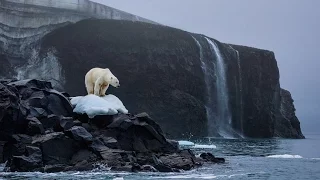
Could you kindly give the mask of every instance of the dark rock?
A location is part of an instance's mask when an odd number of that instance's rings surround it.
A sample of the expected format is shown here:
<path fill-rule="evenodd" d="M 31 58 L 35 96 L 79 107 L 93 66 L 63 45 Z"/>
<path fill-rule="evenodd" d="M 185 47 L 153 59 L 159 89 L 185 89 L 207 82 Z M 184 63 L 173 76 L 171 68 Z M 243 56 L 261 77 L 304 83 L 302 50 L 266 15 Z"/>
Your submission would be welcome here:
<path fill-rule="evenodd" d="M 103 141 L 103 143 L 106 147 L 114 149 L 118 149 L 119 148 L 118 146 L 118 142 L 115 138 L 111 137 L 108 137 L 104 135 L 100 135 L 96 137 L 99 139 L 102 143 Z"/>
<path fill-rule="evenodd" d="M 51 114 L 44 118 L 41 118 L 40 121 L 45 129 L 45 130 L 50 129 L 54 129 L 52 128 L 58 125 L 61 120 L 62 117 L 61 116 L 57 116 L 53 114 Z"/>
<path fill-rule="evenodd" d="M 26 150 L 26 146 L 31 145 L 32 141 L 32 137 L 29 136 L 24 134 L 14 134 L 16 135 L 12 135 L 12 137 L 11 141 L 5 143 L 3 147 L 3 160 L 5 161 L 9 160 L 12 156 L 21 156 L 25 154 Z"/>
<path fill-rule="evenodd" d="M 42 120 L 47 118 L 48 114 L 53 114 L 57 116 L 63 116 L 67 117 L 72 115 L 72 108 L 70 103 L 67 98 L 60 93 L 53 89 L 50 82 L 43 81 L 31 79 L 33 80 L 29 80 L 15 81 L 5 84 L 0 84 L 0 98 L 2 99 L 0 103 L 0 132 L 5 135 L 5 137 L 18 133 L 23 134 L 27 133 L 26 131 L 30 131 L 28 133 L 34 135 L 39 133 L 42 134 L 44 133 L 39 122 L 34 119 L 35 118 Z M 48 124 L 46 124 L 44 128 L 48 128 Z"/>
<path fill-rule="evenodd" d="M 301 139 L 305 138 L 301 131 L 300 124 L 299 120 L 295 114 L 295 110 L 296 110 L 294 106 L 292 97 L 290 92 L 286 90 L 282 89 L 280 91 L 281 100 L 280 109 L 280 115 L 279 119 L 275 123 L 275 136 L 285 138 L 296 138 Z"/>
<path fill-rule="evenodd" d="M 77 141 L 82 141 L 88 144 L 92 142 L 93 141 L 93 137 L 89 132 L 88 133 L 86 129 L 80 126 L 73 126 L 73 127 L 66 131 L 65 134 Z"/>
<path fill-rule="evenodd" d="M 93 169 L 94 167 L 92 163 L 93 162 L 89 162 L 86 160 L 85 160 L 78 162 L 78 163 L 73 166 L 72 166 L 65 168 L 65 171 L 89 171 Z"/>
<path fill-rule="evenodd" d="M 10 171 L 20 171 L 24 172 L 28 171 L 32 171 L 35 169 L 40 168 L 43 166 L 42 159 L 42 154 L 40 149 L 36 147 L 28 146 L 26 146 L 26 155 L 18 156 L 13 156 L 13 157 L 6 165 L 10 167 Z"/>
<path fill-rule="evenodd" d="M 88 150 L 84 150 L 86 149 L 82 150 L 81 150 L 77 152 L 77 153 L 73 155 L 71 160 L 70 163 L 75 165 L 81 162 L 86 161 L 86 163 L 89 162 L 93 162 L 98 160 L 99 159 L 95 154 Z"/>
<path fill-rule="evenodd" d="M 28 126 L 26 134 L 27 132 L 27 134 L 32 136 L 33 135 L 40 134 L 44 134 L 45 132 L 44 128 L 43 127 L 41 122 L 35 117 L 28 117 L 27 120 L 29 121 Z"/>
<path fill-rule="evenodd" d="M 112 166 L 110 170 L 115 171 L 119 171 L 132 172 L 132 166 L 131 165 L 128 165 L 124 166 Z"/>
<path fill-rule="evenodd" d="M 0 164 L 3 163 L 4 163 L 3 156 L 3 152 L 4 146 L 6 142 L 2 141 L 0 141 Z"/>
<path fill-rule="evenodd" d="M 36 138 L 31 144 L 35 144 L 39 145 L 42 150 L 43 156 L 43 161 L 45 165 L 60 164 L 68 164 L 68 163 L 71 159 L 73 155 L 76 151 L 76 145 L 75 141 L 67 137 L 62 133 L 60 132 L 56 132 L 58 133 L 53 133 L 44 135 Z"/>
<path fill-rule="evenodd" d="M 141 171 L 146 172 L 158 172 L 158 170 L 152 166 L 150 165 L 145 165 L 141 166 Z"/>
<path fill-rule="evenodd" d="M 175 143 L 172 144 L 171 142 L 167 141 L 159 125 L 152 120 L 146 113 L 137 116 L 131 117 L 127 115 L 115 115 L 113 122 L 106 128 L 114 129 L 118 132 L 116 136 L 116 139 L 120 148 L 126 150 L 130 151 L 145 152 L 149 151 L 158 152 L 156 151 L 163 152 L 174 152 L 178 150 L 178 148 Z M 121 116 L 118 118 L 116 117 Z"/>
<path fill-rule="evenodd" d="M 66 131 L 67 131 L 71 128 L 76 125 L 76 121 L 75 123 L 72 117 L 62 117 L 62 115 L 59 119 L 58 124 L 57 122 L 56 126 L 54 126 L 53 130 L 57 132 Z"/>
<path fill-rule="evenodd" d="M 60 172 L 64 171 L 68 166 L 65 164 L 57 164 L 53 165 L 48 165 L 44 166 L 43 171 L 47 173 L 51 173 Z"/>
<path fill-rule="evenodd" d="M 223 158 L 217 158 L 213 155 L 210 153 L 203 153 L 199 156 L 207 162 L 220 163 L 224 163 L 225 161 L 225 159 Z"/>

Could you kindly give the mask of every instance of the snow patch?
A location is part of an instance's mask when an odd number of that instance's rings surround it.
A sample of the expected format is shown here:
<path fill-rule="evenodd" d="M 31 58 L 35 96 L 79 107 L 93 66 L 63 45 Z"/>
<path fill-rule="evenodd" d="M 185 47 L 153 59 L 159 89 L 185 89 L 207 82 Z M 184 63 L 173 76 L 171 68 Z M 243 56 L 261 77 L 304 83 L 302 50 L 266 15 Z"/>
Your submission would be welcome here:
<path fill-rule="evenodd" d="M 284 155 L 274 155 L 266 156 L 269 158 L 304 158 L 302 156 L 298 155 L 282 154 Z"/>
<path fill-rule="evenodd" d="M 120 113 L 126 114 L 129 112 L 128 111 L 121 101 L 120 99 L 115 96 L 110 94 L 103 97 L 95 96 L 97 95 L 89 94 L 91 95 L 84 96 L 80 96 L 71 98 L 71 104 L 75 107 L 73 111 L 74 112 L 80 114 L 87 114 L 89 118 L 93 118 L 98 115 L 114 115 Z"/>

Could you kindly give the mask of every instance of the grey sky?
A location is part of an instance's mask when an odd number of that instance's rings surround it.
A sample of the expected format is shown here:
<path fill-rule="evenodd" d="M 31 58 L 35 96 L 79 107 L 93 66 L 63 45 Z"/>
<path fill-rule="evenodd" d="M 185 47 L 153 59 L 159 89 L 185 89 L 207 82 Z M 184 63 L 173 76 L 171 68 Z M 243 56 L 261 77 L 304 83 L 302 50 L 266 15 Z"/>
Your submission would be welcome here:
<path fill-rule="evenodd" d="M 320 46 L 320 0 L 210 0 L 106 0 L 93 0 L 95 1 L 130 13 L 135 14 L 160 23 L 192 32 L 205 34 L 218 40 L 224 42 L 249 46 L 266 49 L 274 51 L 277 59 L 280 72 L 280 79 L 282 87 L 289 90 L 292 94 L 294 99 L 298 117 L 302 124 L 303 132 L 317 132 L 320 122 L 320 97 L 318 93 L 320 85 L 319 73 L 320 57 L 318 50 Z"/>

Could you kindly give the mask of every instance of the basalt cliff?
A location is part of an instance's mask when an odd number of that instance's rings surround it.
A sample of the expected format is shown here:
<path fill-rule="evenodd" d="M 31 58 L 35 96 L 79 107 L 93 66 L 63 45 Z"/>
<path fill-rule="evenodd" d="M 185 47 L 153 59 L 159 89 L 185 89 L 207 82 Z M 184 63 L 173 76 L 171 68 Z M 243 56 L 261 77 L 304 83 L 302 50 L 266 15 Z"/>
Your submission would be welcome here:
<path fill-rule="evenodd" d="M 120 81 L 121 85 L 119 89 L 109 88 L 107 92 L 113 94 L 122 99 L 131 113 L 147 112 L 151 117 L 155 117 L 168 137 L 177 138 L 202 137 L 207 136 L 269 138 L 273 137 L 296 138 L 304 138 L 300 128 L 300 123 L 296 116 L 292 98 L 290 93 L 280 87 L 278 67 L 274 52 L 248 47 L 222 43 L 204 35 L 192 33 L 161 25 L 143 18 L 85 0 L 79 1 L 68 0 L 63 3 L 45 1 L 41 4 L 36 4 L 32 1 L 6 0 L 0 0 L 0 76 L 4 78 L 15 78 L 20 79 L 35 78 L 50 81 L 57 90 L 69 92 L 71 96 L 83 95 L 86 93 L 84 85 L 84 74 L 93 67 L 109 67 Z"/>

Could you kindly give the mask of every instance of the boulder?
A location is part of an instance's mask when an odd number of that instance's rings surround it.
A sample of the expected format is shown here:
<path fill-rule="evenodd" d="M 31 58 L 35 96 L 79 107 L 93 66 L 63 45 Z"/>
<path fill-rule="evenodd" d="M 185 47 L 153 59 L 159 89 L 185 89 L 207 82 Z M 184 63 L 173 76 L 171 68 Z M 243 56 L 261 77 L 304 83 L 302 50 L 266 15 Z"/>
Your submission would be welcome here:
<path fill-rule="evenodd" d="M 13 157 L 9 162 L 11 171 L 32 171 L 43 166 L 42 155 L 42 154 L 41 150 L 37 147 L 30 146 L 26 146 L 26 151 L 25 155 L 17 156 L 13 156 Z"/>
<path fill-rule="evenodd" d="M 37 145 L 41 148 L 43 155 L 43 162 L 45 165 L 60 164 L 68 164 L 73 155 L 76 151 L 77 149 L 76 142 L 72 139 L 64 135 L 64 133 L 60 132 L 55 132 L 57 133 L 53 133 L 44 135 L 38 137 L 33 140 L 32 144 Z"/>

